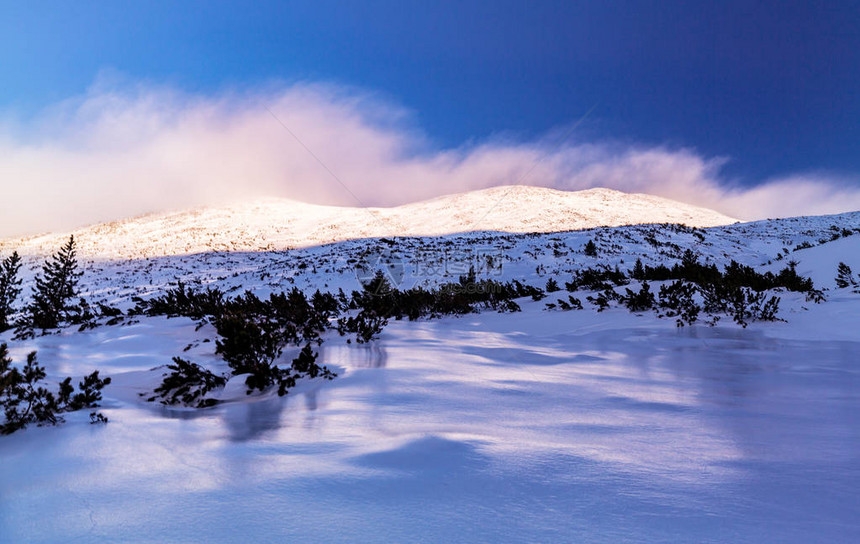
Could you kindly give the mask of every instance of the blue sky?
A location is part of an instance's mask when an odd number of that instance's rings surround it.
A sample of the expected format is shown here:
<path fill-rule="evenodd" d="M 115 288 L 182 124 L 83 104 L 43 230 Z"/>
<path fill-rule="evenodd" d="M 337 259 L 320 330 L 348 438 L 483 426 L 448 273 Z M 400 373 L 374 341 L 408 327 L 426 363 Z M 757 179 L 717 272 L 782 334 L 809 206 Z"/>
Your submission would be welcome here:
<path fill-rule="evenodd" d="M 575 120 L 596 103 L 597 107 L 582 131 L 589 136 L 694 147 L 705 155 L 731 157 L 727 170 L 749 181 L 809 169 L 858 172 L 860 163 L 860 2 L 613 1 L 606 2 L 414 1 L 314 2 L 17 2 L 4 4 L 0 27 L 0 65 L 5 75 L 0 91 L 0 107 L 27 112 L 86 90 L 101 70 L 110 68 L 132 77 L 169 82 L 189 91 L 210 92 L 229 86 L 255 85 L 276 79 L 333 81 L 374 90 L 414 111 L 416 123 L 440 146 L 453 146 L 504 131 L 528 139 Z"/>
<path fill-rule="evenodd" d="M 860 203 L 860 2 L 645 1 L 517 2 L 508 0 L 335 2 L 324 0 L 291 2 L 239 1 L 0 2 L 0 68 L 4 76 L 0 91 L 1 142 L 12 141 L 6 157 L 29 156 L 34 167 L 21 158 L 14 165 L 19 176 L 56 158 L 29 154 L 31 142 L 18 141 L 30 123 L 46 133 L 69 131 L 68 125 L 53 129 L 43 118 L 60 105 L 93 97 L 97 82 L 112 74 L 129 88 L 140 85 L 171 89 L 202 101 L 238 90 L 252 94 L 280 85 L 290 97 L 290 86 L 323 83 L 386 104 L 391 111 L 409 112 L 398 138 L 438 154 L 434 159 L 502 140 L 526 145 L 551 141 L 593 108 L 564 145 L 579 145 L 574 158 L 558 157 L 557 164 L 575 164 L 577 176 L 588 170 L 587 180 L 567 183 L 531 180 L 525 182 L 573 188 L 602 184 L 598 172 L 615 172 L 603 184 L 623 189 L 646 190 L 739 214 L 753 206 L 690 197 L 702 193 L 692 181 L 686 194 L 652 182 L 669 168 L 681 168 L 672 188 L 692 178 L 732 199 L 739 189 L 801 181 L 809 191 L 826 186 L 829 203 L 809 211 L 842 211 L 837 202 Z M 651 165 L 650 182 L 622 183 L 644 160 Z M 672 167 L 630 153 L 651 150 L 671 156 Z M 331 152 L 331 166 L 349 177 L 354 173 Z M 330 126 L 328 138 L 320 136 L 318 147 L 340 134 L 336 126 Z M 768 212 L 783 215 L 807 210 L 796 206 Z M 586 156 L 604 160 L 596 168 L 585 169 Z M 459 155 L 459 162 L 471 162 L 473 155 Z M 70 139 L 62 145 L 74 149 L 79 143 Z M 851 200 L 836 193 L 852 189 Z M 55 176 L 45 171 L 32 179 Z"/>

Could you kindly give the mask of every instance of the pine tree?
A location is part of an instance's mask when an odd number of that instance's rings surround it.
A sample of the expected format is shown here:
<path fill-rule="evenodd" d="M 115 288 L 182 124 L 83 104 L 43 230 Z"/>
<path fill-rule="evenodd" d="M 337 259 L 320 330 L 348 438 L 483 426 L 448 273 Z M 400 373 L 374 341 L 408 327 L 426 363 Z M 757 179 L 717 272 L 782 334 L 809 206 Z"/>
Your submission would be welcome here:
<path fill-rule="evenodd" d="M 584 251 L 585 255 L 593 257 L 597 256 L 597 247 L 593 240 L 589 240 L 585 246 Z"/>
<path fill-rule="evenodd" d="M 29 307 L 30 324 L 32 328 L 49 329 L 58 327 L 60 323 L 66 319 L 71 308 L 70 302 L 77 294 L 77 287 L 79 279 L 82 274 L 78 269 L 74 236 L 70 236 L 69 240 L 60 250 L 43 264 L 41 273 L 35 277 L 35 291 L 33 295 L 33 300 Z"/>
<path fill-rule="evenodd" d="M 0 265 L 0 332 L 7 330 L 11 327 L 10 318 L 15 311 L 14 304 L 21 291 L 21 280 L 18 276 L 21 265 L 21 260 L 17 252 L 13 252 L 12 255 L 4 259 Z"/>
<path fill-rule="evenodd" d="M 853 277 L 853 273 L 850 267 L 843 262 L 839 262 L 837 269 L 837 275 L 835 279 L 836 286 L 839 288 L 845 288 L 851 286 L 856 286 L 857 284 Z"/>
<path fill-rule="evenodd" d="M 77 394 L 69 376 L 59 384 L 59 391 L 55 394 L 47 389 L 45 367 L 38 364 L 35 350 L 27 355 L 26 364 L 20 367 L 12 366 L 12 362 L 8 355 L 8 346 L 0 343 L 0 405 L 5 421 L 0 424 L 0 435 L 9 434 L 22 429 L 32 423 L 39 425 L 55 425 L 63 422 L 62 413 L 96 407 L 102 398 L 101 390 L 112 381 L 110 377 L 100 378 L 98 370 L 84 377 L 83 381 L 79 382 Z M 90 413 L 91 423 L 106 423 L 108 418 L 97 412 Z"/>
<path fill-rule="evenodd" d="M 641 259 L 637 258 L 637 260 L 631 272 L 631 278 L 638 280 L 644 280 L 646 276 L 645 270 Z"/>

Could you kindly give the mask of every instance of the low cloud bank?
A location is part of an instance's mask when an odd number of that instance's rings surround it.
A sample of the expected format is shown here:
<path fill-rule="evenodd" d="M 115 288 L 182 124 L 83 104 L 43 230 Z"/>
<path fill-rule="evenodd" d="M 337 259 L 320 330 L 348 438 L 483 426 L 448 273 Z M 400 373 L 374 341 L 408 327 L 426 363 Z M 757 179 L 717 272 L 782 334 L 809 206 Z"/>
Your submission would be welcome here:
<path fill-rule="evenodd" d="M 23 122 L 7 116 L 0 124 L 0 237 L 61 229 L 156 211 L 226 203 L 242 198 L 267 195 L 288 197 L 318 203 L 354 206 L 390 206 L 445 194 L 516 183 L 572 190 L 600 187 L 654 194 L 714 209 L 742 220 L 860 210 L 860 183 L 810 173 L 765 181 L 753 187 L 740 187 L 720 178 L 724 159 L 703 157 L 690 149 L 578 142 L 575 135 L 561 145 L 552 137 L 529 143 L 494 140 L 457 149 L 436 150 L 410 121 L 409 112 L 365 92 L 323 84 L 298 84 L 287 87 L 199 96 L 151 85 L 119 86 L 96 83 L 86 95 L 64 101 Z"/>

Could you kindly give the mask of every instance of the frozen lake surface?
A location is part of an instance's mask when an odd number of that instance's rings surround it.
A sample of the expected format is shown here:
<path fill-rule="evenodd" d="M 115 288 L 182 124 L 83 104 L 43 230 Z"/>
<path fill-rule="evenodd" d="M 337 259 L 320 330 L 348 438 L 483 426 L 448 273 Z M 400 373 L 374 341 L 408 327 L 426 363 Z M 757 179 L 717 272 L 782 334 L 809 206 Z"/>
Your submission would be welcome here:
<path fill-rule="evenodd" d="M 81 375 L 95 368 L 115 377 L 105 392 L 106 427 L 86 425 L 87 414 L 72 414 L 61 428 L 36 428 L 0 440 L 0 540 L 5 542 L 860 542 L 860 341 L 855 317 L 846 324 L 853 332 L 816 340 L 816 332 L 804 334 L 826 305 L 831 316 L 850 306 L 831 302 L 790 323 L 758 324 L 748 330 L 725 324 L 676 329 L 673 322 L 612 310 L 596 317 L 593 311 L 560 314 L 529 308 L 517 315 L 485 314 L 423 322 L 393 322 L 373 346 L 347 345 L 336 337 L 323 345 L 322 361 L 342 372 L 334 381 L 303 384 L 285 398 L 269 397 L 230 403 L 206 411 L 169 410 L 136 399 L 140 375 L 180 352 L 194 332 L 194 323 L 151 318 L 129 327 L 109 328 L 36 340 L 41 362 L 56 374 Z M 211 344 L 198 344 L 191 352 L 205 355 Z"/>

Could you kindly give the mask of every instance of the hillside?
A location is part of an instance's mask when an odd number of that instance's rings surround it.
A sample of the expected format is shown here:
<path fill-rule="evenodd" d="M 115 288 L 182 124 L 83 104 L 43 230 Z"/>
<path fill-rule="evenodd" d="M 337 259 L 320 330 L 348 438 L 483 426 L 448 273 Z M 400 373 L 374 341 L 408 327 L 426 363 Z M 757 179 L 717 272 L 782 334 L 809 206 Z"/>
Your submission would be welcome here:
<path fill-rule="evenodd" d="M 473 231 L 499 231 L 512 233 L 569 231 L 595 227 L 655 223 L 676 223 L 699 227 L 732 224 L 736 220 L 713 211 L 650 195 L 625 193 L 604 189 L 569 192 L 526 186 L 508 186 L 452 195 L 392 208 L 354 208 L 314 205 L 286 199 L 266 198 L 228 206 L 150 215 L 87 227 L 75 231 L 81 257 L 93 259 L 136 259 L 213 252 L 275 251 L 312 246 L 352 239 L 399 236 L 430 236 Z M 70 233 L 55 233 L 25 238 L 0 240 L 0 252 L 15 250 L 25 256 L 43 256 L 55 250 Z"/>
<path fill-rule="evenodd" d="M 834 287 L 833 278 L 840 260 L 860 271 L 860 212 L 831 216 L 791 218 L 704 228 L 649 224 L 544 233 L 472 232 L 434 237 L 393 237 L 350 240 L 287 251 L 211 252 L 133 260 L 82 258 L 81 294 L 91 303 L 106 302 L 125 312 L 115 323 L 102 316 L 92 327 L 69 326 L 17 340 L 13 330 L 0 334 L 17 366 L 36 350 L 50 390 L 68 376 L 76 384 L 96 370 L 111 378 L 98 409 L 110 422 L 93 426 L 89 409 L 66 413 L 60 427 L 32 425 L 0 440 L 1 540 L 28 542 L 87 541 L 217 541 L 241 526 L 244 539 L 342 542 L 409 541 L 415 533 L 430 541 L 457 541 L 472 533 L 487 541 L 618 541 L 618 533 L 643 535 L 647 541 L 758 542 L 765 538 L 779 542 L 859 541 L 855 502 L 858 477 L 860 290 Z M 214 319 L 128 312 L 138 301 L 162 294 L 179 280 L 222 290 L 231 298 L 249 290 L 264 298 L 276 291 L 359 291 L 363 259 L 402 289 L 455 282 L 473 266 L 480 278 L 523 283 L 541 290 L 515 299 L 515 306 L 481 307 L 470 313 L 391 319 L 375 340 L 360 344 L 356 334 L 327 329 L 313 345 L 319 362 L 338 374 L 333 380 L 304 376 L 281 398 L 273 388 L 248 393 L 246 373 L 235 373 L 219 347 L 225 338 Z M 702 310 L 697 320 L 680 326 L 668 306 L 672 280 L 649 282 L 660 306 L 633 310 L 617 300 L 602 307 L 598 301 L 611 290 L 618 297 L 646 288 L 639 280 L 606 288 L 567 286 L 584 268 L 629 271 L 639 259 L 647 266 L 674 265 L 689 249 L 703 262 L 724 266 L 732 261 L 776 272 L 792 266 L 814 278 L 822 298 L 779 288 L 764 293 L 779 299 L 777 318 L 741 324 L 725 313 Z M 242 231 L 244 248 L 271 232 L 266 214 L 279 206 L 274 200 L 244 209 L 242 227 L 229 225 L 236 208 L 145 218 L 78 231 L 81 247 L 102 248 L 108 257 L 141 248 L 158 249 L 142 232 L 180 237 L 199 248 Z M 205 408 L 162 403 L 153 396 L 178 356 L 227 381 L 208 393 L 215 404 Z M 472 217 L 433 218 L 431 211 L 452 203 L 450 197 L 412 206 L 427 230 L 465 222 Z M 289 344 L 275 362 L 291 369 L 300 346 Z M 28 299 L 37 258 L 31 253 L 20 305 Z M 63 235 L 29 240 L 29 251 L 58 244 Z M 463 211 L 488 201 L 474 194 L 458 196 Z M 364 210 L 354 210 L 353 227 L 369 230 Z M 498 208 L 501 217 L 516 215 L 514 203 Z M 337 324 L 360 312 L 345 305 Z M 592 191 L 608 200 L 631 196 Z M 176 240 L 167 237 L 163 249 L 176 250 Z M 45 511 L 62 523 L 44 523 Z M 235 230 L 212 234 L 213 225 Z M 180 233 L 182 223 L 199 230 Z"/>

